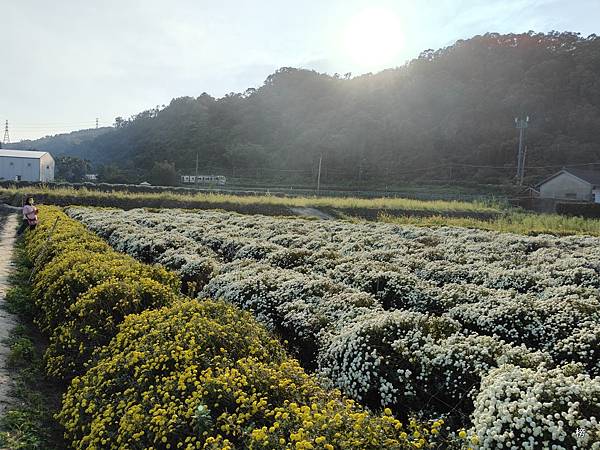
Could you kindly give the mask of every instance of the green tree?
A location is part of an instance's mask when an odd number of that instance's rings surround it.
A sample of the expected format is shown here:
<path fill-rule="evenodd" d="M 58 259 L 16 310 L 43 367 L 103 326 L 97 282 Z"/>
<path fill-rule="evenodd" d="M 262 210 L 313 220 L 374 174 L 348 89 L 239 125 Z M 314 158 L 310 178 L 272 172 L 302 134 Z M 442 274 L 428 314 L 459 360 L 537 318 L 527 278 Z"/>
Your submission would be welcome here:
<path fill-rule="evenodd" d="M 116 118 L 114 126 L 103 132 L 79 132 L 22 144 L 30 148 L 87 157 L 96 164 L 117 164 L 131 179 L 150 175 L 157 161 L 169 161 L 179 168 L 193 169 L 197 154 L 203 171 L 251 177 L 266 183 L 291 176 L 300 183 L 314 183 L 315 171 L 321 156 L 326 181 L 365 188 L 412 181 L 507 182 L 515 177 L 517 135 L 513 121 L 516 116 L 529 115 L 531 119 L 527 135 L 527 162 L 526 181 L 534 182 L 565 165 L 600 161 L 600 37 L 564 32 L 517 34 L 485 33 L 437 50 L 427 50 L 403 66 L 373 74 L 335 76 L 289 67 L 281 68 L 267 78 L 262 86 L 216 99 L 207 94 L 173 99 L 168 106 L 152 108 L 128 118 Z"/>
<path fill-rule="evenodd" d="M 86 160 L 77 157 L 61 155 L 55 159 L 56 167 L 56 179 L 72 182 L 80 182 L 85 180 L 85 174 L 89 172 L 91 167 L 90 162 Z"/>
<path fill-rule="evenodd" d="M 149 181 L 154 185 L 158 185 L 167 186 L 176 185 L 178 181 L 178 176 L 174 164 L 166 161 L 161 162 L 155 162 L 151 170 L 148 174 Z"/>
<path fill-rule="evenodd" d="M 117 184 L 124 183 L 124 184 L 133 182 L 121 168 L 117 166 L 112 164 L 106 165 L 100 165 L 98 172 L 98 178 L 101 182 Z"/>

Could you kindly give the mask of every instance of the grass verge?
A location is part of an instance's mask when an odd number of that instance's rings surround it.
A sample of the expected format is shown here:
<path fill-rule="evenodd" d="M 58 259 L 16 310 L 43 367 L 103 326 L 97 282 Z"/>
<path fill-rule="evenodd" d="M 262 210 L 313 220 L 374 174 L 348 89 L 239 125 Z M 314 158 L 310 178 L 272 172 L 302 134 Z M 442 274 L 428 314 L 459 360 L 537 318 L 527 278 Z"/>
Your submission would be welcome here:
<path fill-rule="evenodd" d="M 498 205 L 477 201 L 472 202 L 437 200 L 426 201 L 403 198 L 377 198 L 373 199 L 326 197 L 288 197 L 268 195 L 250 195 L 246 196 L 214 193 L 203 193 L 185 194 L 168 192 L 152 193 L 134 193 L 122 191 L 108 192 L 68 188 L 53 188 L 48 186 L 23 188 L 15 187 L 0 188 L 0 200 L 13 204 L 26 194 L 32 194 L 42 201 L 60 206 L 73 205 L 112 206 L 126 209 L 144 206 L 164 208 L 173 207 L 235 210 L 241 212 L 285 215 L 289 213 L 289 208 L 302 207 L 310 207 L 349 211 L 355 210 L 386 211 L 416 211 L 442 214 L 451 213 L 455 215 L 463 213 L 470 215 L 476 214 L 493 215 L 500 213 L 502 208 Z"/>
<path fill-rule="evenodd" d="M 517 212 L 510 212 L 487 220 L 474 218 L 448 217 L 438 215 L 426 217 L 408 216 L 391 216 L 387 214 L 380 214 L 379 220 L 383 222 L 405 225 L 411 225 L 429 227 L 461 227 L 529 235 L 549 234 L 558 236 L 575 235 L 585 235 L 600 236 L 600 219 L 588 219 L 580 217 L 569 217 L 556 214 L 536 214 Z"/>
<path fill-rule="evenodd" d="M 19 450 L 64 450 L 67 446 L 63 439 L 63 429 L 54 418 L 54 414 L 58 412 L 64 387 L 58 385 L 46 377 L 42 355 L 48 343 L 37 331 L 33 323 L 33 306 L 28 281 L 31 270 L 29 262 L 24 253 L 23 245 L 20 241 L 15 249 L 14 258 L 17 267 L 11 278 L 11 288 L 6 295 L 6 309 L 19 317 L 21 323 L 13 330 L 8 342 L 10 346 L 10 352 L 7 358 L 7 365 L 12 374 L 15 386 L 13 394 L 15 402 L 0 419 L 0 447 L 4 449 Z"/>

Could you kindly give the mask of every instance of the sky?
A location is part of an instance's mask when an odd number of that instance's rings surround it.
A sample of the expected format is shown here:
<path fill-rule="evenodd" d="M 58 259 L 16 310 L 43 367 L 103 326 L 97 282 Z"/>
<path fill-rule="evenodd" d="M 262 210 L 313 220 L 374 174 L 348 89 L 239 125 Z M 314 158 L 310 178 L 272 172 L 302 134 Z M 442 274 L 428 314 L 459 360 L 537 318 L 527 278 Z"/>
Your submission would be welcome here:
<path fill-rule="evenodd" d="M 426 49 L 437 49 L 485 32 L 572 31 L 585 35 L 600 34 L 600 0 L 287 0 L 170 0 L 97 0 L 92 2 L 77 0 L 0 0 L 1 39 L 0 44 L 0 124 L 8 120 L 11 142 L 92 127 L 98 117 L 100 126 L 111 125 L 117 116 L 127 117 L 158 105 L 168 104 L 173 97 L 198 96 L 204 91 L 216 97 L 262 85 L 266 77 L 281 67 L 300 67 L 330 74 L 351 72 L 353 76 L 402 65 Z"/>

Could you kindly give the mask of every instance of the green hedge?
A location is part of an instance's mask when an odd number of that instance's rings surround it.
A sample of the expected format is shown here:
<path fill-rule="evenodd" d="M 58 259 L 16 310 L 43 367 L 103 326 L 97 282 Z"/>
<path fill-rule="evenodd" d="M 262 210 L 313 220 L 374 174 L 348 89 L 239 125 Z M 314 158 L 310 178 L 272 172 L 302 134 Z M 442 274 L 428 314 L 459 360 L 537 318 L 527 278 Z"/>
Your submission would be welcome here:
<path fill-rule="evenodd" d="M 584 203 L 566 202 L 562 203 L 556 203 L 556 213 L 571 216 L 578 216 L 586 218 L 600 218 L 600 204 L 596 203 Z"/>

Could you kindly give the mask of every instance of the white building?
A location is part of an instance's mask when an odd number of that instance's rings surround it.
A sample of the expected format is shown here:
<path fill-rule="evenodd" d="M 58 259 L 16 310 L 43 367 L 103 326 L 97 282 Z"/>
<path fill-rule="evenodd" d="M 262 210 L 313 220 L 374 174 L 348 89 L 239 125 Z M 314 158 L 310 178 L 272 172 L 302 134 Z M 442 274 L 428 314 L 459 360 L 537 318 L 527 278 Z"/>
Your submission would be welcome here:
<path fill-rule="evenodd" d="M 0 149 L 0 181 L 4 181 L 8 180 L 15 181 L 34 181 L 49 182 L 54 181 L 55 162 L 51 155 L 47 152 L 4 149 Z"/>

